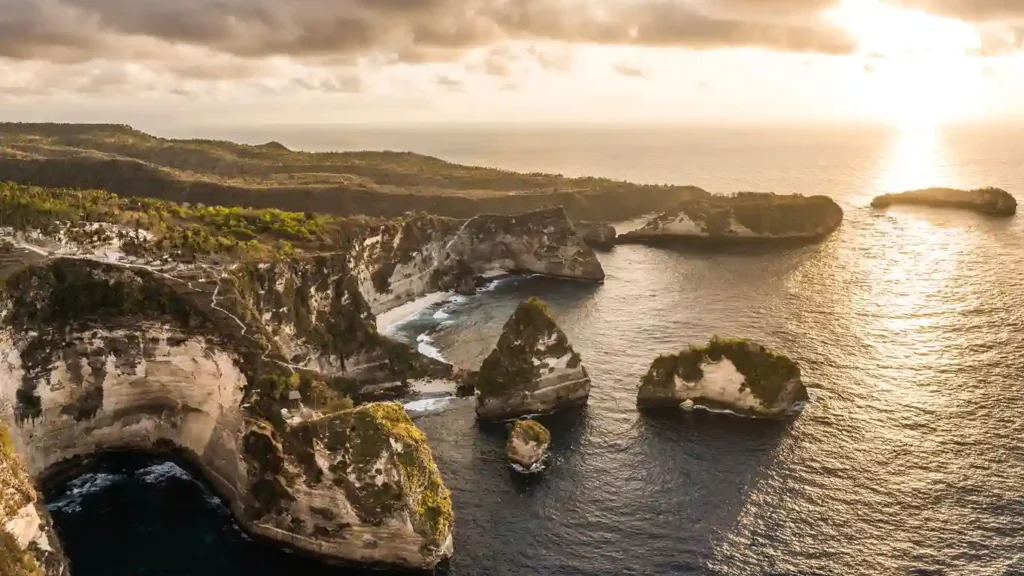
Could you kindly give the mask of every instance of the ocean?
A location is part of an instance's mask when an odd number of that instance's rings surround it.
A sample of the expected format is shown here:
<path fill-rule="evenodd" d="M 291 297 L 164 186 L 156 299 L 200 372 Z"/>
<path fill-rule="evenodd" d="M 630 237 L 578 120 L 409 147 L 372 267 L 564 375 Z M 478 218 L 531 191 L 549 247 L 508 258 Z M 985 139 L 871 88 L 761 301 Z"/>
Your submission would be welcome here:
<path fill-rule="evenodd" d="M 447 571 L 454 576 L 785 575 L 1024 575 L 1024 218 L 995 219 L 958 211 L 920 208 L 870 209 L 875 194 L 927 186 L 1002 186 L 1024 202 L 1024 143 L 1011 128 L 805 129 L 424 127 L 407 129 L 273 127 L 195 134 L 256 142 L 274 139 L 297 149 L 410 149 L 455 161 L 516 169 L 697 185 L 716 193 L 743 190 L 828 194 L 845 208 L 843 227 L 821 244 L 778 250 L 744 248 L 713 252 L 622 245 L 599 256 L 608 277 L 602 285 L 527 276 L 502 280 L 477 295 L 437 303 L 393 330 L 394 336 L 429 348 L 459 366 L 476 367 L 489 351 L 518 301 L 534 295 L 547 300 L 593 378 L 594 388 L 587 409 L 541 418 L 554 435 L 553 460 L 542 475 L 519 477 L 503 460 L 504 428 L 478 424 L 468 404 L 419 418 L 453 498 L 456 514 L 455 555 Z M 250 542 L 201 483 L 173 463 L 119 456 L 52 492 L 50 506 L 77 576 L 160 575 L 231 576 L 356 574 L 326 567 Z M 714 334 L 755 339 L 798 360 L 813 399 L 801 415 L 785 422 L 762 422 L 700 412 L 650 416 L 634 409 L 639 379 L 655 356 L 706 341 Z"/>

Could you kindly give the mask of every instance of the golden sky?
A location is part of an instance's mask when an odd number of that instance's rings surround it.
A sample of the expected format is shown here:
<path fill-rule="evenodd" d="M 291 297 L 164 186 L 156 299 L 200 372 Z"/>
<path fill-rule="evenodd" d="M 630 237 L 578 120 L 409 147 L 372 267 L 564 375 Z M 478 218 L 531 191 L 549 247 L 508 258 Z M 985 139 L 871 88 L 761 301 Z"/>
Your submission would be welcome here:
<path fill-rule="evenodd" d="M 31 120 L 222 123 L 501 121 L 791 121 L 865 120 L 903 125 L 1024 118 L 1024 0 L 174 0 L 0 0 L 0 120 Z"/>

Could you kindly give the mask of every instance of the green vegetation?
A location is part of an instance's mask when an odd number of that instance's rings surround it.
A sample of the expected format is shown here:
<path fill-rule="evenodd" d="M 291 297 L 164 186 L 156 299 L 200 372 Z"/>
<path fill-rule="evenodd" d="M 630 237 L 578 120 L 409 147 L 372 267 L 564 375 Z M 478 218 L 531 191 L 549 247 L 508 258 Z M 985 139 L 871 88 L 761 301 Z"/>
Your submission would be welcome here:
<path fill-rule="evenodd" d="M 409 503 L 411 520 L 416 531 L 425 538 L 425 552 L 435 554 L 441 551 L 451 531 L 454 519 L 449 491 L 443 484 L 425 436 L 413 423 L 401 405 L 396 403 L 375 403 L 305 424 L 315 429 L 314 436 L 319 438 L 326 450 L 344 455 L 330 468 L 362 520 L 371 523 L 383 523 L 392 517 L 405 502 Z M 377 467 L 382 454 L 391 454 L 392 461 L 402 473 L 398 484 L 375 481 L 386 471 Z M 395 450 L 393 442 L 402 447 Z M 385 460 L 384 466 L 393 465 Z"/>
<path fill-rule="evenodd" d="M 717 197 L 704 201 L 684 204 L 681 209 L 691 220 L 704 224 L 705 231 L 712 236 L 728 235 L 733 219 L 741 225 L 758 234 L 775 235 L 811 234 L 834 230 L 841 223 L 843 215 L 842 209 L 828 197 L 822 196 L 780 195 L 769 193 L 740 192 L 734 195 Z"/>
<path fill-rule="evenodd" d="M 548 445 L 551 441 L 551 436 L 547 428 L 534 420 L 526 419 L 516 421 L 513 425 L 511 435 L 520 437 L 528 442 L 543 445 Z"/>
<path fill-rule="evenodd" d="M 126 253 L 170 255 L 185 259 L 214 254 L 288 253 L 295 247 L 311 250 L 342 249 L 356 236 L 360 235 L 377 222 L 363 218 L 348 219 L 310 213 L 284 212 L 280 210 L 196 205 L 143 198 L 122 198 L 104 191 L 42 188 L 0 182 L 0 225 L 20 230 L 36 229 L 46 233 L 56 232 L 63 223 L 71 223 L 70 231 L 78 241 L 107 240 L 117 233 L 126 244 Z M 108 223 L 120 228 L 113 231 L 87 223 Z M 147 232 L 146 237 L 131 233 L 139 230 Z"/>
<path fill-rule="evenodd" d="M 565 334 L 559 329 L 548 306 L 536 297 L 521 303 L 505 325 L 496 347 L 484 361 L 475 380 L 476 388 L 482 398 L 502 396 L 513 391 L 530 390 L 540 376 L 539 369 L 533 362 L 534 357 L 560 357 L 571 352 L 573 356 L 569 363 L 570 367 L 579 366 L 580 358 L 572 349 Z"/>
<path fill-rule="evenodd" d="M 4 524 L 22 508 L 35 500 L 35 494 L 30 481 L 15 451 L 8 431 L 4 425 L 0 423 L 0 576 L 42 576 L 42 572 L 33 556 L 21 547 L 12 535 L 3 528 Z"/>
<path fill-rule="evenodd" d="M 739 372 L 746 377 L 742 388 L 747 389 L 766 406 L 774 406 L 791 381 L 800 378 L 800 370 L 797 364 L 784 355 L 775 353 L 755 343 L 739 339 L 724 339 L 714 336 L 708 345 L 700 347 L 691 346 L 677 355 L 661 356 L 657 358 L 641 381 L 641 385 L 651 390 L 671 391 L 675 388 L 675 376 L 689 382 L 697 382 L 704 377 L 701 364 L 718 362 L 725 358 L 731 361 Z"/>
<path fill-rule="evenodd" d="M 209 317 L 166 283 L 155 279 L 151 272 L 86 261 L 61 259 L 53 261 L 45 266 L 24 267 L 4 280 L 3 293 L 12 305 L 6 319 L 13 326 L 24 329 L 36 329 L 40 326 L 60 326 L 92 320 L 108 320 L 112 317 L 133 316 L 152 318 L 170 318 L 186 329 L 198 328 L 209 324 Z"/>
<path fill-rule="evenodd" d="M 395 218 L 411 208 L 451 217 L 469 217 L 479 213 L 519 213 L 549 205 L 563 205 L 572 218 L 594 220 L 627 218 L 670 207 L 682 200 L 706 196 L 707 192 L 691 186 L 642 185 L 600 178 L 567 178 L 559 174 L 520 173 L 490 168 L 464 166 L 408 152 L 365 152 L 309 153 L 292 151 L 277 143 L 254 146 L 208 140 L 172 140 L 159 138 L 119 125 L 0 124 L 0 180 L 52 187 L 102 189 L 122 195 L 184 200 L 213 205 L 243 205 L 300 212 L 313 211 L 340 215 L 363 214 Z"/>

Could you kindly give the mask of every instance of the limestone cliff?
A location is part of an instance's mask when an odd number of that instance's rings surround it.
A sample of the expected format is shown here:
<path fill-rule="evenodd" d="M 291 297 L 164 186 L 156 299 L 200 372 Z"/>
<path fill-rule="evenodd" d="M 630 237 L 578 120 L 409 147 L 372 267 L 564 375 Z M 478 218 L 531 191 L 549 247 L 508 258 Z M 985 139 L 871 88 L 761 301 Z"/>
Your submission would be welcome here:
<path fill-rule="evenodd" d="M 617 231 L 615 227 L 610 224 L 603 222 L 577 222 L 575 225 L 577 230 L 580 234 L 587 245 L 599 250 L 608 250 L 614 247 L 615 242 L 617 238 Z"/>
<path fill-rule="evenodd" d="M 551 440 L 550 432 L 541 424 L 533 420 L 518 420 L 512 426 L 506 448 L 506 455 L 510 462 L 525 472 L 532 472 L 537 470 L 542 462 L 546 457 Z"/>
<path fill-rule="evenodd" d="M 957 208 L 969 210 L 985 214 L 1001 216 L 1013 216 L 1017 209 L 1017 201 L 1013 196 L 1004 190 L 992 187 L 972 190 L 963 190 L 944 188 L 933 188 L 879 196 L 873 199 L 872 206 L 876 208 L 886 208 L 893 205 L 915 205 Z"/>
<path fill-rule="evenodd" d="M 196 463 L 247 531 L 332 562 L 361 562 L 429 570 L 453 552 L 451 504 L 425 440 L 397 403 L 351 407 L 422 376 L 448 377 L 453 369 L 377 332 L 375 315 L 430 292 L 448 289 L 468 276 L 495 271 L 528 271 L 576 278 L 601 279 L 600 265 L 558 208 L 517 216 L 484 216 L 464 221 L 426 216 L 407 217 L 394 222 L 340 220 L 317 215 L 191 206 L 121 198 L 104 193 L 0 186 L 0 421 L 9 430 L 8 457 L 28 476 L 0 473 L 0 493 L 24 494 L 25 478 L 38 479 L 72 459 L 114 449 L 150 451 L 176 447 Z M 4 521 L 4 545 L 28 551 L 47 574 L 59 574 L 59 546 L 51 541 L 52 555 L 43 554 L 47 519 L 27 524 L 29 498 L 19 495 Z"/>
<path fill-rule="evenodd" d="M 672 243 L 685 242 L 705 244 L 748 242 L 808 241 L 822 239 L 837 229 L 843 221 L 843 211 L 834 201 L 824 196 L 781 195 L 743 192 L 730 196 L 713 197 L 709 199 L 684 203 L 676 209 L 657 216 L 639 229 L 619 236 L 617 243 Z"/>
<path fill-rule="evenodd" d="M 802 382 L 799 367 L 787 357 L 775 353 L 755 343 L 742 340 L 725 340 L 715 337 L 706 347 L 689 347 L 676 355 L 661 356 L 653 362 L 647 374 L 642 378 L 637 398 L 638 408 L 657 408 L 678 407 L 689 401 L 703 408 L 727 410 L 738 414 L 756 417 L 782 417 L 809 398 Z"/>
<path fill-rule="evenodd" d="M 475 379 L 477 395 L 477 416 L 484 420 L 502 420 L 530 414 L 543 413 L 559 409 L 583 406 L 588 400 L 591 382 L 578 354 L 573 349 L 564 333 L 556 324 L 547 306 L 536 298 L 520 304 L 506 324 L 495 348 L 484 361 Z"/>
<path fill-rule="evenodd" d="M 6 427 L 0 423 L 0 574 L 7 576 L 65 576 L 68 572 L 66 562 L 62 554 L 48 514 L 40 501 L 31 481 L 15 451 Z"/>

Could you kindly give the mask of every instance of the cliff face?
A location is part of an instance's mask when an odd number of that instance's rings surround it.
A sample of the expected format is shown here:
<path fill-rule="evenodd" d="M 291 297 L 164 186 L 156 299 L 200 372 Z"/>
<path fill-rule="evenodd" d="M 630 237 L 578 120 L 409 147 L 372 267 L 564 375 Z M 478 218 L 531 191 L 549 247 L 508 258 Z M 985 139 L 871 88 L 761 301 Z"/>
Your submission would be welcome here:
<path fill-rule="evenodd" d="M 915 205 L 958 208 L 969 210 L 985 214 L 1001 216 L 1011 216 L 1017 213 L 1017 201 L 1013 196 L 1004 190 L 996 188 L 987 188 L 971 190 L 963 190 L 944 188 L 932 188 L 895 194 L 886 194 L 873 199 L 872 206 L 878 208 L 884 208 L 894 205 Z"/>
<path fill-rule="evenodd" d="M 451 503 L 424 438 L 397 404 L 369 404 L 353 409 L 345 397 L 424 375 L 450 376 L 451 369 L 377 333 L 374 314 L 456 282 L 461 275 L 496 270 L 524 270 L 586 278 L 600 277 L 600 266 L 558 209 L 520 217 L 482 217 L 467 221 L 428 217 L 350 228 L 338 251 L 317 253 L 259 249 L 234 257 L 181 257 L 167 246 L 168 232 L 126 227 L 113 220 L 76 224 L 40 218 L 37 207 L 0 202 L 0 214 L 20 227 L 2 229 L 0 269 L 6 276 L 0 302 L 0 420 L 9 432 L 7 462 L 22 467 L 0 473 L 0 494 L 23 494 L 22 488 L 66 460 L 112 449 L 151 451 L 174 446 L 193 459 L 248 531 L 332 561 L 354 561 L 428 570 L 453 552 Z M 52 553 L 42 548 L 49 526 L 34 497 L 17 496 L 0 523 L 4 546 L 28 551 L 47 574 L 60 574 L 59 548 L 53 539 Z M 119 203 L 116 210 L 93 211 L 110 219 L 133 218 L 130 204 Z M 210 242 L 206 237 L 190 232 L 189 243 Z M 41 522 L 23 520 L 36 508 Z M 188 216 L 182 207 L 174 218 Z"/>
<path fill-rule="evenodd" d="M 590 380 L 579 355 L 572 348 L 563 332 L 558 328 L 546 306 L 537 299 L 521 303 L 505 325 L 496 347 L 483 363 L 475 379 L 477 394 L 477 416 L 485 420 L 500 420 L 586 405 L 590 391 Z"/>
<path fill-rule="evenodd" d="M 750 193 L 740 193 L 733 196 L 714 197 L 706 201 L 688 202 L 671 211 L 661 214 L 639 229 L 618 237 L 618 243 L 695 242 L 726 243 L 752 241 L 756 242 L 794 240 L 811 240 L 823 238 L 834 231 L 842 224 L 843 210 L 828 197 Z"/>
<path fill-rule="evenodd" d="M 756 417 L 781 417 L 809 398 L 800 378 L 799 366 L 784 356 L 778 355 L 757 344 L 741 340 L 723 340 L 715 338 L 705 347 L 690 347 L 677 355 L 661 356 L 653 362 L 648 372 L 642 379 L 637 398 L 638 408 L 666 408 L 677 407 L 688 401 L 706 408 L 728 410 L 738 414 Z"/>

